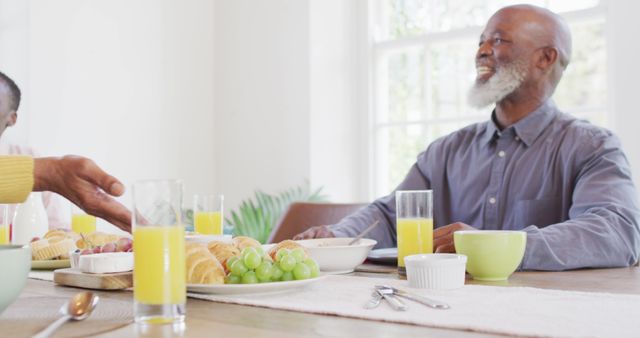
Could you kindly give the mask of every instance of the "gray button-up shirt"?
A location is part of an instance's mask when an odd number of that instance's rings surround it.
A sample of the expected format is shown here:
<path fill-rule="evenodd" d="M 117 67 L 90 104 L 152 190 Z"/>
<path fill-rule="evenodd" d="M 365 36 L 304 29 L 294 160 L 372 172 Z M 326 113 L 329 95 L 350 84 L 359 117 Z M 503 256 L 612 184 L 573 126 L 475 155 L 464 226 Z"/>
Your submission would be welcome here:
<path fill-rule="evenodd" d="M 619 140 L 609 131 L 574 118 L 557 110 L 553 102 L 549 101 L 513 125 L 500 131 L 493 120 L 472 125 L 436 140 L 420 155 L 404 180 L 395 190 L 433 189 L 434 199 L 434 227 L 440 227 L 456 222 L 462 222 L 479 229 L 521 229 L 527 232 L 527 246 L 521 269 L 560 270 L 588 267 L 604 267 L 627 266 L 637 262 L 640 248 L 639 208 L 628 162 L 621 148 Z M 378 218 L 382 223 L 369 236 L 379 241 L 377 248 L 396 246 L 395 211 L 395 193 L 391 193 L 329 228 L 339 237 L 353 236 Z"/>

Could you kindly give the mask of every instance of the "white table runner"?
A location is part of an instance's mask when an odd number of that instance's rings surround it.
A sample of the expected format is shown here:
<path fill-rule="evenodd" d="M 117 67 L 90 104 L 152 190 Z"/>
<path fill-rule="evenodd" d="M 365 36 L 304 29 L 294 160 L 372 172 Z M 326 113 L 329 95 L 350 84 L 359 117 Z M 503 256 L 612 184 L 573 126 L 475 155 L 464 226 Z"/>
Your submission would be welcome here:
<path fill-rule="evenodd" d="M 189 297 L 214 301 L 320 314 L 325 314 L 373 320 L 412 324 L 424 326 L 523 336 L 550 337 L 640 337 L 640 295 L 632 295 L 565 291 L 520 287 L 499 287 L 467 285 L 460 289 L 445 291 L 419 290 L 409 289 L 407 281 L 346 276 L 328 276 L 322 280 L 303 289 L 291 290 L 285 293 L 234 295 L 213 295 L 189 293 Z M 363 305 L 370 297 L 375 284 L 388 284 L 446 302 L 452 307 L 448 310 L 435 310 L 407 300 L 409 311 L 397 313 L 384 303 L 372 310 L 363 309 Z"/>

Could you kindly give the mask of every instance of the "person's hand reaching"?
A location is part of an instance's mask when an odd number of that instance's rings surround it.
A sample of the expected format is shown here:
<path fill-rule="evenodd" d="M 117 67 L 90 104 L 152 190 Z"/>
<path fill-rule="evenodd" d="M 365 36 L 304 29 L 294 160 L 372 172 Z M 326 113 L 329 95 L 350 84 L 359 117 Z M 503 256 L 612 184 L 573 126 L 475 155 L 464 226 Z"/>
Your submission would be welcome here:
<path fill-rule="evenodd" d="M 328 227 L 327 225 L 316 226 L 312 227 L 301 233 L 294 236 L 292 240 L 299 240 L 306 239 L 319 238 L 336 237 L 333 233 Z"/>
<path fill-rule="evenodd" d="M 453 234 L 455 231 L 466 230 L 477 230 L 477 229 L 461 222 L 457 222 L 435 229 L 433 236 L 434 236 L 433 245 L 434 252 L 439 253 L 456 253 L 455 248 Z"/>
<path fill-rule="evenodd" d="M 98 167 L 92 160 L 78 156 L 68 156 L 61 157 L 34 158 L 34 191 L 53 191 L 63 196 L 90 214 L 101 218 L 126 231 L 131 232 L 131 212 L 111 196 L 120 196 L 125 192 L 125 187 L 121 182 Z"/>

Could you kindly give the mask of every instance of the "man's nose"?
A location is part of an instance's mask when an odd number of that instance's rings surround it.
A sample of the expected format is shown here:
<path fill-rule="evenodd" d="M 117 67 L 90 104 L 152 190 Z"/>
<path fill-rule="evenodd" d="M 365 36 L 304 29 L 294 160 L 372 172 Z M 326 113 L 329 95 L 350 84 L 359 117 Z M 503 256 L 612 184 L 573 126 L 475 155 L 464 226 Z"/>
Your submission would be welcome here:
<path fill-rule="evenodd" d="M 491 49 L 490 43 L 486 42 L 484 42 L 479 45 L 476 55 L 476 59 L 480 59 L 486 57 L 487 57 L 493 54 L 492 47 Z"/>

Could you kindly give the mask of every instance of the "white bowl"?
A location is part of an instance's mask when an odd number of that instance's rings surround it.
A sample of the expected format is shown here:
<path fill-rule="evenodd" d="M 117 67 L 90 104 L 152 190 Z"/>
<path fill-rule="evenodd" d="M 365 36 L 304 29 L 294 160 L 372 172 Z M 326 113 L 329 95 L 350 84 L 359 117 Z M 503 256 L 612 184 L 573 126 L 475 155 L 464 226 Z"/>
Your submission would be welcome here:
<path fill-rule="evenodd" d="M 326 273 L 337 274 L 353 272 L 356 267 L 364 262 L 369 252 L 377 244 L 376 240 L 364 238 L 349 247 L 348 243 L 354 238 L 317 238 L 319 239 L 301 240 L 296 242 L 305 247 L 309 253 L 310 257 L 314 259 L 318 264 L 321 271 Z"/>
<path fill-rule="evenodd" d="M 419 254 L 408 256 L 404 258 L 409 286 L 415 288 L 438 289 L 454 289 L 462 287 L 465 281 L 465 271 L 467 259 L 466 255 L 450 254 Z"/>
<path fill-rule="evenodd" d="M 29 245 L 0 245 L 0 268 L 3 275 L 0 279 L 0 313 L 18 297 L 26 283 L 27 277 L 31 267 L 31 250 Z"/>

